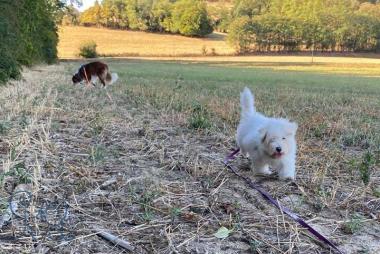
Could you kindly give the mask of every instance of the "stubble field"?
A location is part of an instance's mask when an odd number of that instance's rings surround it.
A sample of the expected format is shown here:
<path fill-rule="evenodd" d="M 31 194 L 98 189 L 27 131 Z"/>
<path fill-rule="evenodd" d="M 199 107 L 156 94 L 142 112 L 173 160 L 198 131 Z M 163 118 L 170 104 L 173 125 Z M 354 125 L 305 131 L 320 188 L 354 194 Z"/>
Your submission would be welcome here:
<path fill-rule="evenodd" d="M 234 134 L 239 117 L 239 92 L 246 85 L 255 93 L 258 110 L 268 115 L 287 117 L 299 123 L 297 166 L 297 178 L 295 182 L 280 182 L 275 178 L 256 178 L 249 169 L 247 159 L 240 156 L 232 163 L 243 174 L 258 182 L 283 204 L 300 215 L 317 229 L 335 242 L 346 253 L 379 253 L 380 217 L 380 179 L 379 162 L 380 102 L 379 63 L 345 63 L 303 64 L 299 62 L 277 63 L 269 58 L 264 62 L 224 61 L 203 62 L 195 61 L 161 61 L 124 59 L 106 60 L 112 70 L 119 74 L 120 80 L 108 89 L 76 87 L 71 85 L 70 76 L 82 62 L 70 61 L 51 66 L 40 66 L 24 72 L 24 79 L 1 88 L 0 129 L 0 215 L 12 214 L 11 219 L 0 225 L 0 250 L 4 253 L 28 252 L 51 253 L 119 253 L 123 251 L 95 235 L 101 229 L 128 240 L 139 253 L 331 253 L 329 249 L 316 241 L 303 229 L 269 204 L 223 166 L 222 161 L 225 155 L 235 147 Z M 213 236 L 222 226 L 230 230 L 229 236 L 223 240 Z M 13 212 L 9 212 L 9 204 L 13 204 Z M 346 72 L 348 64 L 353 71 Z M 307 66 L 306 71 L 298 66 Z"/>

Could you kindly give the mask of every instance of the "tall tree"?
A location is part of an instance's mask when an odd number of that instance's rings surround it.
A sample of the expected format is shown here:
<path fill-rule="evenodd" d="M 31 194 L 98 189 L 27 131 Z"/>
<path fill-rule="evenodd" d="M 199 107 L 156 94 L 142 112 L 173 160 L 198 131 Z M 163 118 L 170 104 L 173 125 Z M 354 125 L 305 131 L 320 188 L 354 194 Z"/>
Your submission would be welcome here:
<path fill-rule="evenodd" d="M 96 0 L 94 6 L 90 8 L 83 12 L 80 18 L 80 23 L 84 25 L 94 25 L 99 26 L 101 25 L 102 15 L 102 9 L 98 1 L 99 0 Z"/>
<path fill-rule="evenodd" d="M 154 18 L 154 23 L 156 24 L 157 30 L 161 32 L 165 31 L 168 32 L 173 30 L 172 13 L 173 5 L 172 1 L 168 0 L 158 0 L 153 3 L 152 9 L 152 13 Z"/>
<path fill-rule="evenodd" d="M 173 13 L 172 12 L 173 20 L 173 31 L 184 35 L 191 36 L 203 36 L 210 33 L 214 30 L 211 25 L 211 21 L 208 15 L 206 7 L 205 2 L 201 0 L 180 0 L 174 4 Z"/>
<path fill-rule="evenodd" d="M 271 1 L 269 0 L 235 0 L 234 2 L 234 6 L 232 12 L 234 17 L 236 17 L 247 16 L 251 18 L 256 15 L 259 15 L 267 11 L 270 5 Z"/>

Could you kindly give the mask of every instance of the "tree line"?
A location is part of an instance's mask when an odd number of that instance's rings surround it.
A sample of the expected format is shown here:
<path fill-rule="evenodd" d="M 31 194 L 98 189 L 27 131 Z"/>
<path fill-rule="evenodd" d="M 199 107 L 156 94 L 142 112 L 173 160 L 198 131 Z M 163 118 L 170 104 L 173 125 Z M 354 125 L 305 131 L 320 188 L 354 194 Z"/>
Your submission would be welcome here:
<path fill-rule="evenodd" d="M 177 33 L 187 36 L 204 36 L 212 32 L 213 28 L 206 7 L 206 3 L 201 0 L 110 0 L 103 0 L 100 4 L 97 0 L 92 8 L 86 9 L 78 18 L 73 11 L 68 22 L 72 21 L 87 26 L 100 26 L 119 29 L 128 29 L 144 31 Z"/>
<path fill-rule="evenodd" d="M 57 58 L 57 48 L 58 38 L 56 22 L 60 12 L 65 5 L 61 0 L 0 0 L 0 84 L 5 82 L 11 78 L 15 79 L 19 77 L 22 65 L 28 66 L 42 62 L 53 63 Z"/>
<path fill-rule="evenodd" d="M 254 0 L 212 1 L 228 3 L 226 5 L 220 4 L 218 8 L 213 5 L 207 5 L 210 1 L 194 0 L 104 0 L 96 3 L 93 7 L 80 14 L 73 9 L 71 15 L 66 15 L 66 22 L 72 24 L 79 24 L 89 26 L 100 26 L 118 29 L 129 29 L 145 31 L 177 33 L 188 36 L 204 36 L 215 30 L 228 33 L 227 40 L 238 52 L 263 51 L 298 51 L 307 50 L 330 51 L 380 51 L 380 0 Z"/>
<path fill-rule="evenodd" d="M 260 51 L 294 51 L 307 50 L 330 51 L 380 51 L 380 1 L 334 0 L 235 0 L 233 10 L 223 17 L 219 24 L 228 23 L 228 40 L 239 52 Z"/>

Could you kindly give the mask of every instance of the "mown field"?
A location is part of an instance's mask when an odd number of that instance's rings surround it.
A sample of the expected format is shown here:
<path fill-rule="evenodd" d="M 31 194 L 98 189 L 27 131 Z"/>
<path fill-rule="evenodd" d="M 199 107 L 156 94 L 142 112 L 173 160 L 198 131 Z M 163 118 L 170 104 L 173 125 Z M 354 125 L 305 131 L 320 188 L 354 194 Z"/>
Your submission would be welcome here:
<path fill-rule="evenodd" d="M 257 178 L 249 171 L 247 159 L 240 156 L 233 163 L 243 174 L 258 182 L 283 204 L 299 214 L 322 233 L 333 240 L 346 253 L 379 253 L 380 213 L 380 177 L 379 162 L 380 140 L 380 88 L 378 63 L 371 63 L 370 72 L 363 60 L 348 64 L 352 70 L 346 73 L 347 63 L 325 63 L 322 71 L 319 64 L 307 65 L 308 70 L 282 69 L 283 66 L 305 66 L 296 62 L 276 63 L 269 58 L 261 63 L 232 62 L 159 61 L 126 59 L 106 60 L 112 70 L 119 73 L 120 80 L 108 89 L 75 87 L 70 84 L 71 75 L 83 61 L 70 61 L 51 66 L 41 66 L 25 71 L 23 80 L 1 88 L 0 99 L 0 155 L 1 211 L 5 215 L 10 197 L 18 202 L 17 215 L 0 232 L 0 249 L 5 253 L 36 251 L 58 253 L 119 253 L 123 251 L 95 235 L 100 228 L 119 236 L 131 243 L 138 253 L 332 253 L 297 224 L 267 203 L 256 191 L 252 190 L 222 166 L 223 157 L 235 146 L 234 135 L 239 116 L 239 93 L 245 85 L 255 92 L 258 109 L 268 115 L 287 117 L 299 123 L 298 144 L 297 178 L 295 182 L 281 182 L 274 178 Z M 223 226 L 230 230 L 229 236 L 222 241 L 213 235 Z M 34 198 L 19 198 L 17 190 L 29 193 Z"/>
<path fill-rule="evenodd" d="M 130 31 L 114 30 L 102 28 L 64 26 L 59 28 L 59 37 L 58 54 L 59 58 L 77 58 L 80 44 L 87 41 L 95 41 L 98 46 L 97 50 L 99 54 L 109 56 L 187 56 L 200 56 L 205 54 L 210 55 L 214 54 L 223 55 L 229 55 L 234 54 L 234 51 L 224 40 L 225 35 L 214 33 L 204 38 L 191 38 L 177 35 L 150 33 L 135 31 Z"/>

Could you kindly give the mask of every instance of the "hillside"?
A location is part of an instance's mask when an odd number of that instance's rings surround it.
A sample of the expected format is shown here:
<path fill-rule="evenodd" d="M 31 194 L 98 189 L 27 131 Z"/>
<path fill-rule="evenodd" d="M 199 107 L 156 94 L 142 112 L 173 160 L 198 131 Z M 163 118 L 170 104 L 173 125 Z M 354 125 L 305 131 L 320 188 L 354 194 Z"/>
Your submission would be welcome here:
<path fill-rule="evenodd" d="M 177 35 L 150 33 L 135 31 L 115 30 L 103 28 L 64 26 L 59 28 L 59 37 L 58 54 L 59 58 L 73 58 L 77 57 L 79 45 L 83 42 L 91 40 L 95 41 L 98 46 L 98 52 L 103 55 L 110 56 L 199 56 L 204 55 L 204 51 L 208 54 L 229 55 L 234 54 L 234 50 L 224 41 L 225 34 L 214 33 L 204 38 L 191 38 Z"/>

